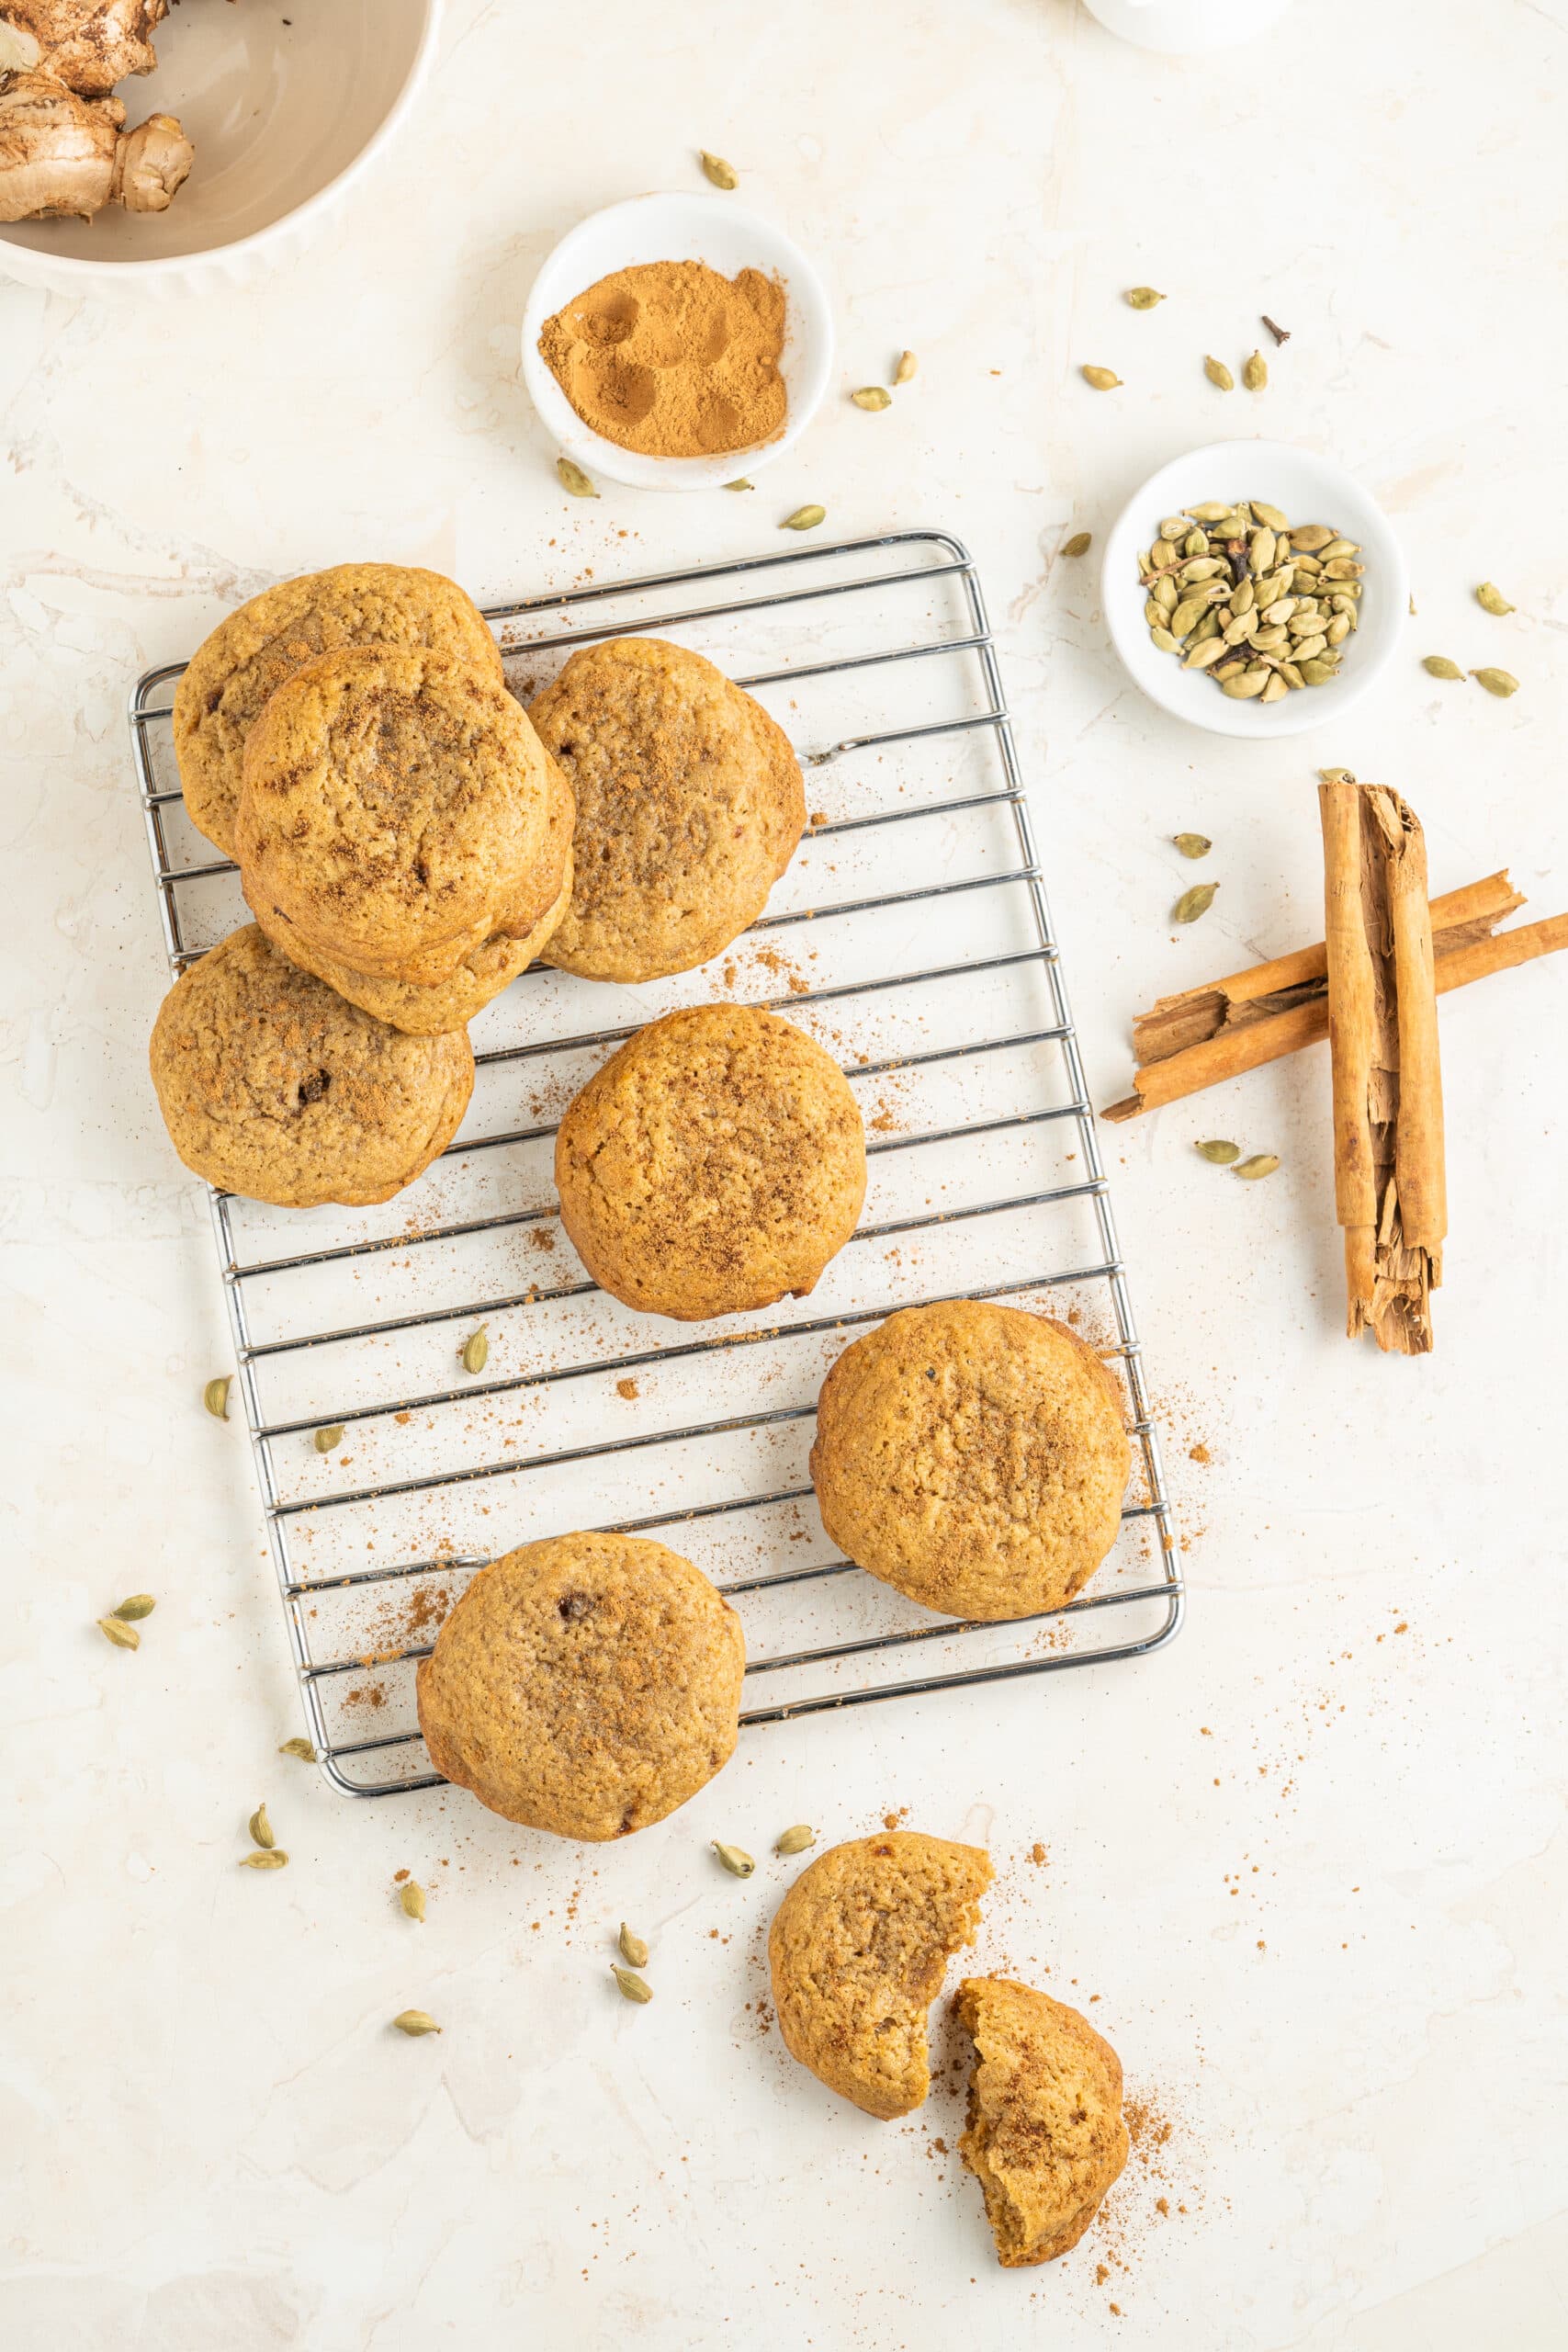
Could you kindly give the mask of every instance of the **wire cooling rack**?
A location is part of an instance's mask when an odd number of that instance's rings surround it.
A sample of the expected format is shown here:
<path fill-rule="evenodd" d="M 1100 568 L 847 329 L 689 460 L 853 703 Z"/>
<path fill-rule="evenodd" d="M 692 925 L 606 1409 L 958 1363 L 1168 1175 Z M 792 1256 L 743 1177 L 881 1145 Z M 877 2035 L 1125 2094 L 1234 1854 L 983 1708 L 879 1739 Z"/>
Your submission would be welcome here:
<path fill-rule="evenodd" d="M 580 644 L 631 632 L 665 636 L 708 654 L 775 712 L 804 762 L 811 821 L 798 854 L 752 931 L 699 972 L 630 989 L 534 967 L 474 1023 L 475 1096 L 455 1143 L 417 1184 L 380 1209 L 281 1211 L 214 1191 L 210 1204 L 255 1471 L 310 1736 L 334 1785 L 360 1796 L 435 1784 L 413 1713 L 413 1669 L 473 1568 L 524 1542 L 572 1526 L 655 1532 L 701 1565 L 742 1611 L 749 1648 L 743 1725 L 1147 1654 L 1175 1636 L 1184 1610 L 1181 1564 L 1126 1283 L 983 594 L 974 564 L 956 538 L 923 530 L 536 595 L 490 612 L 514 690 L 529 698 Z M 1118 1543 L 1082 1598 L 1054 1616 L 1001 1624 L 959 1624 L 911 1604 L 832 1553 L 806 1471 L 818 1386 L 847 1340 L 902 1305 L 965 1295 L 1010 1299 L 1069 1319 L 1122 1381 L 1135 1460 Z M 778 1010 L 815 1035 L 844 1068 L 866 1118 L 870 1178 L 862 1225 L 808 1298 L 701 1328 L 636 1315 L 592 1284 L 558 1222 L 551 1173 L 554 1126 L 568 1100 L 624 1037 L 665 1010 L 717 998 Z M 176 973 L 247 917 L 234 874 L 185 819 L 171 738 L 172 664 L 141 678 L 130 707 L 133 747 L 168 955 Z M 490 1362 L 477 1379 L 461 1369 L 463 1341 L 483 1323 Z M 313 1432 L 341 1423 L 342 1443 L 319 1454 Z"/>

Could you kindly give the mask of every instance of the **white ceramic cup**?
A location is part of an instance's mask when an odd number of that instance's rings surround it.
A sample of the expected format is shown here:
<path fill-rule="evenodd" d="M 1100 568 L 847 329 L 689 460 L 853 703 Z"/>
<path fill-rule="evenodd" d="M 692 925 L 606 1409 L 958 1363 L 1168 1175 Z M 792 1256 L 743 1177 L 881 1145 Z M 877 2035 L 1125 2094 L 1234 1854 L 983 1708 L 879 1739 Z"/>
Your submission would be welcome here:
<path fill-rule="evenodd" d="M 632 486 L 663 490 L 710 490 L 770 464 L 796 441 L 825 395 L 833 367 L 834 341 L 830 307 L 821 279 L 803 253 L 784 233 L 725 194 L 647 194 L 592 214 L 563 238 L 542 264 L 528 298 L 522 326 L 522 371 L 528 392 L 550 436 L 560 451 L 588 472 Z M 637 454 L 591 430 L 576 413 L 537 347 L 545 322 L 599 279 L 625 266 L 663 261 L 700 260 L 729 277 L 749 266 L 783 280 L 785 295 L 785 339 L 780 365 L 788 400 L 784 431 L 769 442 L 712 457 L 675 458 Z"/>

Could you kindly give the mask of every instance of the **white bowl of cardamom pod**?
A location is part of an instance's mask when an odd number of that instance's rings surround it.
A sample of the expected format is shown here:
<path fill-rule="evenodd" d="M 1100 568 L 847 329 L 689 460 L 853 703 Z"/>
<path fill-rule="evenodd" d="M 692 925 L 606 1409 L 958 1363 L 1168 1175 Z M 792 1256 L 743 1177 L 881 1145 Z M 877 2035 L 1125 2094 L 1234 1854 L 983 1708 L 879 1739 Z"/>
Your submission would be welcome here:
<path fill-rule="evenodd" d="M 1266 440 L 1211 444 L 1173 460 L 1145 481 L 1123 508 L 1106 542 L 1102 571 L 1103 607 L 1113 645 L 1134 682 L 1163 709 L 1212 733 L 1254 739 L 1297 734 L 1338 721 L 1371 688 L 1393 656 L 1408 609 L 1408 575 L 1399 540 L 1371 494 L 1336 461 L 1312 451 Z"/>

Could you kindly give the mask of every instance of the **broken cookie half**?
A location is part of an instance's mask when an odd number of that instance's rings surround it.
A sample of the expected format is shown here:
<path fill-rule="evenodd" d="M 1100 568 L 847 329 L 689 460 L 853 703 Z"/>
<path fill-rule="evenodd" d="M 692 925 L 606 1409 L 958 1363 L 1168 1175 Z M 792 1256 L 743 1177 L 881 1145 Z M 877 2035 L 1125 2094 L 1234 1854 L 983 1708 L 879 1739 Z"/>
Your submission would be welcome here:
<path fill-rule="evenodd" d="M 954 1951 L 975 1940 L 981 1895 L 992 1879 L 990 1860 L 984 1849 L 913 1832 L 889 1832 L 834 1847 L 813 1862 L 787 1893 L 772 1924 L 769 1950 L 773 1997 L 782 2035 L 791 2053 L 832 2089 L 874 2117 L 890 2120 L 923 2102 L 930 2088 L 926 2016 Z"/>
<path fill-rule="evenodd" d="M 1077 2244 L 1127 2160 L 1130 2140 L 1122 2114 L 1122 2074 L 1116 2053 L 1079 2012 L 1032 1988 L 998 1977 L 964 1979 L 955 1998 L 956 2015 L 976 2043 L 966 2128 L 959 2146 L 964 2161 L 980 2182 L 1000 2265 L 1024 2267 L 1055 2258 Z"/>

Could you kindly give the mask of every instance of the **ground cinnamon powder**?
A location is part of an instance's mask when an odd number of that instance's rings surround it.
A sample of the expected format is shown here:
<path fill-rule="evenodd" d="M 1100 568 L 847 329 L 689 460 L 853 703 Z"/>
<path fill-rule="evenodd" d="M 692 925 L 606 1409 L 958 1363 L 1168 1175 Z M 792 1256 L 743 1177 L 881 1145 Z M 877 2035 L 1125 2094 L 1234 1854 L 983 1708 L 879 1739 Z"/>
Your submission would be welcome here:
<path fill-rule="evenodd" d="M 786 320 L 783 282 L 749 267 L 730 280 L 704 263 L 662 261 L 621 269 L 593 284 L 545 323 L 538 349 L 581 421 L 600 435 L 640 455 L 697 457 L 740 450 L 773 438 L 784 427 L 787 400 L 779 367 Z"/>

